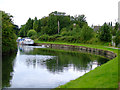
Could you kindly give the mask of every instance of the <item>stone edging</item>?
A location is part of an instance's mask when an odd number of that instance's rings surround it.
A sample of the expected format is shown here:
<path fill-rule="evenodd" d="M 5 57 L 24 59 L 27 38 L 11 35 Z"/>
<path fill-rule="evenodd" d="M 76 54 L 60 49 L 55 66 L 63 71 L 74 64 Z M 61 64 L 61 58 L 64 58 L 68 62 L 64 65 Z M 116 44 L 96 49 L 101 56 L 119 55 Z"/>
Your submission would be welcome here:
<path fill-rule="evenodd" d="M 57 49 L 64 49 L 71 50 L 75 50 L 83 52 L 87 52 L 98 55 L 101 55 L 110 59 L 112 59 L 116 57 L 117 55 L 111 51 L 104 50 L 92 48 L 81 46 L 68 45 L 60 44 L 54 44 L 40 43 L 35 43 L 35 45 L 39 46 L 43 46 L 52 48 Z"/>

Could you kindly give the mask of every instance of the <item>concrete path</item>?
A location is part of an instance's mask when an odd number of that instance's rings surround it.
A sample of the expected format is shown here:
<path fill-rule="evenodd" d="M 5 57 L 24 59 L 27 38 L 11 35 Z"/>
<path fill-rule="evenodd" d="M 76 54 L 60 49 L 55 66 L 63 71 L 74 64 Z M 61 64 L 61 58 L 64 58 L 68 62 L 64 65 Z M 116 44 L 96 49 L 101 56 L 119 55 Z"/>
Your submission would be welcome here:
<path fill-rule="evenodd" d="M 120 48 L 112 47 L 108 47 L 106 46 L 104 47 L 116 49 L 120 49 Z"/>

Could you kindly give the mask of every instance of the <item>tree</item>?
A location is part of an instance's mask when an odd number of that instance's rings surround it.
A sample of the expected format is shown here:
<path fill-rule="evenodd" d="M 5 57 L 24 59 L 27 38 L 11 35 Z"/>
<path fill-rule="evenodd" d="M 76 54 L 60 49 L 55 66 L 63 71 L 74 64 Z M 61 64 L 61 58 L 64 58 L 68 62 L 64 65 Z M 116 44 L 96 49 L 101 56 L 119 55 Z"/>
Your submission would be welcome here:
<path fill-rule="evenodd" d="M 92 38 L 93 34 L 93 30 L 94 29 L 90 28 L 86 23 L 81 30 L 80 32 L 80 36 L 81 40 L 86 41 L 90 40 Z"/>
<path fill-rule="evenodd" d="M 120 45 L 120 30 L 118 30 L 114 41 L 115 41 L 116 46 L 118 46 L 119 43 Z"/>
<path fill-rule="evenodd" d="M 102 41 L 106 42 L 110 42 L 111 40 L 111 36 L 112 38 L 110 31 L 110 29 L 109 24 L 108 26 L 105 22 L 104 25 L 100 28 L 99 33 L 99 39 Z"/>
<path fill-rule="evenodd" d="M 115 27 L 114 27 L 116 31 L 119 29 L 119 23 L 117 21 L 115 24 Z"/>
<path fill-rule="evenodd" d="M 20 29 L 19 36 L 21 37 L 25 37 L 26 36 L 25 31 L 25 25 L 22 25 Z"/>
<path fill-rule="evenodd" d="M 27 24 L 26 22 L 24 29 L 25 27 L 24 31 L 25 29 L 25 36 L 27 36 L 27 32 L 31 29 L 33 29 L 33 21 L 30 17 L 27 22 Z"/>
<path fill-rule="evenodd" d="M 79 16 L 75 15 L 76 16 L 72 17 L 71 18 L 73 22 L 74 23 L 78 24 L 80 27 L 81 28 L 86 24 L 87 24 L 85 15 L 77 15 Z"/>
<path fill-rule="evenodd" d="M 56 34 L 58 33 L 57 29 L 58 31 L 58 26 L 57 22 L 58 24 L 57 17 L 55 15 L 51 14 L 50 15 L 48 19 L 48 28 L 51 28 L 49 29 L 53 31 L 50 33 L 51 35 Z M 48 32 L 50 32 L 49 30 Z"/>
<path fill-rule="evenodd" d="M 37 30 L 38 26 L 38 24 L 37 17 L 35 17 L 33 24 L 33 29 L 36 30 Z"/>
<path fill-rule="evenodd" d="M 63 12 L 59 12 L 55 11 L 55 12 L 50 13 L 48 19 L 48 26 L 50 29 L 51 31 L 52 29 L 52 34 L 57 34 L 58 32 L 58 20 L 60 24 L 59 25 L 60 29 L 59 27 L 60 32 L 62 28 L 70 26 L 70 16 L 69 15 L 65 15 L 65 13 Z M 50 32 L 50 31 L 49 30 L 49 32 Z"/>
<path fill-rule="evenodd" d="M 40 18 L 38 21 L 36 16 L 33 23 L 33 29 L 37 31 L 35 32 L 40 32 L 41 30 L 41 23 Z"/>
<path fill-rule="evenodd" d="M 29 37 L 33 37 L 31 36 L 37 35 L 37 32 L 33 29 L 32 29 L 28 31 L 27 36 Z"/>
<path fill-rule="evenodd" d="M 41 20 L 39 18 L 38 23 L 38 27 L 36 31 L 39 32 L 41 32 Z"/>
<path fill-rule="evenodd" d="M 33 20 L 30 18 L 29 18 L 26 23 L 27 24 L 21 25 L 21 26 L 19 34 L 19 36 L 24 37 L 28 36 L 27 35 L 27 32 L 31 29 L 33 29 Z"/>
<path fill-rule="evenodd" d="M 2 53 L 4 54 L 9 53 L 17 49 L 17 45 L 16 41 L 17 37 L 15 33 L 14 32 L 14 25 L 12 21 L 12 16 L 11 15 L 6 13 L 3 11 L 2 12 Z"/>
<path fill-rule="evenodd" d="M 48 17 L 43 17 L 41 20 L 41 27 L 47 26 L 48 24 Z"/>

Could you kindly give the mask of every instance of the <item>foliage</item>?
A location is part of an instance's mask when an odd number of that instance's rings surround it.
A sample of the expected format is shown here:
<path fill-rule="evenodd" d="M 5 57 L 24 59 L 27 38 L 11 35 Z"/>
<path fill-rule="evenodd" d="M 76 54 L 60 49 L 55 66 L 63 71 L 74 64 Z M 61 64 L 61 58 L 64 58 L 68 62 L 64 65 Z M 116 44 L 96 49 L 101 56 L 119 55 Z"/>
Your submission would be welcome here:
<path fill-rule="evenodd" d="M 120 45 L 120 30 L 118 30 L 116 36 L 114 40 L 116 45 L 117 47 L 119 43 Z"/>
<path fill-rule="evenodd" d="M 104 23 L 104 25 L 97 31 L 99 32 L 94 32 L 93 29 L 88 26 L 85 15 L 78 15 L 72 16 L 68 15 L 67 16 L 65 12 L 61 12 L 55 11 L 53 12 L 52 12 L 46 17 L 40 18 L 42 19 L 37 19 L 37 17 L 34 18 L 34 20 L 30 18 L 28 20 L 25 25 L 22 25 L 20 30 L 19 35 L 23 37 L 27 36 L 27 34 L 30 29 L 34 29 L 38 34 L 38 35 L 32 37 L 36 39 L 37 37 L 38 36 L 38 39 L 41 39 L 43 42 L 43 39 L 47 41 L 59 41 L 68 42 L 85 43 L 98 43 L 102 42 L 106 43 L 111 41 L 111 38 L 113 34 L 115 37 L 118 27 L 119 27 L 118 23 L 115 24 L 115 28 L 113 30 L 112 23 L 111 21 L 109 24 Z M 48 39 L 46 39 L 42 37 L 44 35 L 48 35 Z M 53 36 L 58 34 L 62 36 L 55 38 L 55 36 Z M 58 29 L 58 21 L 59 23 L 59 32 Z"/>
<path fill-rule="evenodd" d="M 85 24 L 87 24 L 85 15 L 77 15 L 79 16 L 75 15 L 77 16 L 72 17 L 73 22 L 79 25 L 81 29 Z"/>
<path fill-rule="evenodd" d="M 113 36 L 116 36 L 117 32 L 119 29 L 119 23 L 117 22 L 116 21 L 115 26 L 111 33 L 112 33 Z"/>
<path fill-rule="evenodd" d="M 42 26 L 41 33 L 42 35 L 45 34 L 51 35 L 54 31 L 47 26 L 43 27 Z"/>
<path fill-rule="evenodd" d="M 15 33 L 14 32 L 14 25 L 12 21 L 12 16 L 2 11 L 2 53 L 5 54 L 13 51 L 17 49 L 17 45 L 16 41 L 17 37 Z"/>
<path fill-rule="evenodd" d="M 46 34 L 43 35 L 38 38 L 38 40 L 43 41 L 48 41 L 48 37 L 50 37 Z"/>
<path fill-rule="evenodd" d="M 33 29 L 33 21 L 30 17 L 27 22 L 25 23 L 27 24 L 21 25 L 21 26 L 19 34 L 19 36 L 24 37 L 26 37 L 29 30 L 32 29 Z"/>
<path fill-rule="evenodd" d="M 110 42 L 111 40 L 111 36 L 110 29 L 109 24 L 108 26 L 105 22 L 104 25 L 100 28 L 99 33 L 99 39 L 102 41 L 106 42 Z"/>
<path fill-rule="evenodd" d="M 57 21 L 58 23 L 57 18 L 55 15 L 51 14 L 50 13 L 48 20 L 48 29 L 49 27 L 51 31 L 52 29 L 51 33 L 48 33 L 52 35 L 53 34 L 57 34 L 58 30 L 58 28 Z"/>
<path fill-rule="evenodd" d="M 41 21 L 39 19 L 38 21 L 36 16 L 33 23 L 33 29 L 37 31 L 35 32 L 40 32 L 41 30 Z"/>
<path fill-rule="evenodd" d="M 86 23 L 81 30 L 80 33 L 81 40 L 86 41 L 91 39 L 93 35 L 93 30 L 94 29 L 90 28 Z"/>
<path fill-rule="evenodd" d="M 25 31 L 25 25 L 22 25 L 20 29 L 19 36 L 24 37 L 26 36 Z"/>
<path fill-rule="evenodd" d="M 30 38 L 34 40 L 38 38 L 38 36 L 37 35 L 32 35 L 34 36 L 30 36 L 32 37 Z"/>
<path fill-rule="evenodd" d="M 14 32 L 18 37 L 19 33 L 20 29 L 19 29 L 18 25 L 13 25 L 14 27 L 13 26 Z"/>
<path fill-rule="evenodd" d="M 67 14 L 63 12 L 59 12 L 55 11 L 49 14 L 49 16 L 45 17 L 44 17 L 38 20 L 36 16 L 34 19 L 34 20 L 30 18 L 28 19 L 25 25 L 22 25 L 19 33 L 19 36 L 23 37 L 27 36 L 27 32 L 31 29 L 37 30 L 36 31 L 37 33 L 41 33 L 43 36 L 43 34 L 54 35 L 60 33 L 63 28 L 67 28 L 68 32 L 69 31 L 73 29 L 73 24 L 76 23 L 81 28 L 87 23 L 86 20 L 86 19 L 85 15 L 79 15 L 74 17 L 69 15 L 65 15 Z M 59 32 L 58 29 L 58 21 L 59 23 Z M 73 17 L 73 19 L 70 18 Z M 72 33 L 71 31 L 70 34 Z"/>
<path fill-rule="evenodd" d="M 29 37 L 33 37 L 31 36 L 37 35 L 37 32 L 33 29 L 32 29 L 28 31 L 27 36 Z"/>

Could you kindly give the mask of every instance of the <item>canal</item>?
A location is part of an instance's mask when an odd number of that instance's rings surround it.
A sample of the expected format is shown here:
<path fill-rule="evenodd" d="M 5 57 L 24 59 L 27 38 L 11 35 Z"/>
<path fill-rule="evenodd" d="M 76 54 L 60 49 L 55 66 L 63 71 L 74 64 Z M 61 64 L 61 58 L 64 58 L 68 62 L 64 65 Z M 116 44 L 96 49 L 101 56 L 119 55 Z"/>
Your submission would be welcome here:
<path fill-rule="evenodd" d="M 5 56 L 3 56 L 2 69 L 2 85 L 5 89 L 5 87 L 10 88 L 54 88 L 64 84 L 81 76 L 99 66 L 107 62 L 109 60 L 100 56 L 94 55 L 88 53 L 84 53 L 76 51 L 68 50 L 60 50 L 48 48 L 41 46 L 30 46 L 20 45 L 22 46 L 18 46 L 18 49 L 17 54 L 15 53 Z"/>

